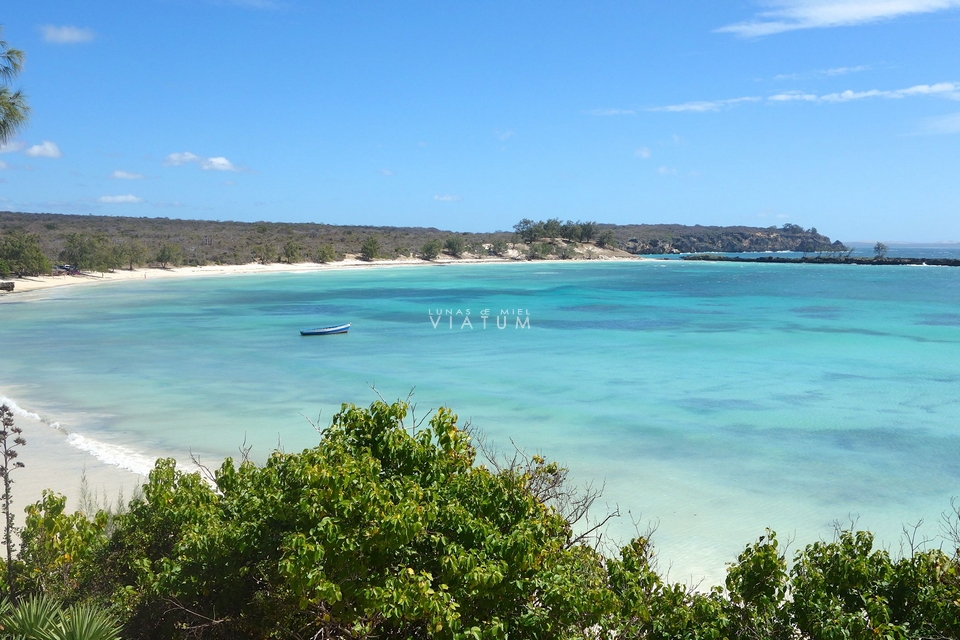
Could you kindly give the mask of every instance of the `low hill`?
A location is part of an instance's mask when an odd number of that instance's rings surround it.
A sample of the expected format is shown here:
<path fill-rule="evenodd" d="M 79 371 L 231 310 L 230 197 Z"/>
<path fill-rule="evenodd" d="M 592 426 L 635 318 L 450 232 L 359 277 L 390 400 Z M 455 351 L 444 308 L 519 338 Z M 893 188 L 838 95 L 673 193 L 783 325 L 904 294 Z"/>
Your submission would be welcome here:
<path fill-rule="evenodd" d="M 781 227 L 762 228 L 741 226 L 691 226 L 668 224 L 643 224 L 639 225 L 600 225 L 601 229 L 612 229 L 621 248 L 636 254 L 665 254 L 674 253 L 795 251 L 806 252 L 821 251 L 829 247 L 834 251 L 841 251 L 846 249 L 841 241 L 831 242 L 830 238 L 821 234 L 814 228 L 805 231 L 800 225 L 786 224 Z"/>
<path fill-rule="evenodd" d="M 78 235 L 97 238 L 101 244 L 119 245 L 136 241 L 146 262 L 151 262 L 165 244 L 176 245 L 183 263 L 192 265 L 315 260 L 323 247 L 339 256 L 360 254 L 365 241 L 375 237 L 379 245 L 379 257 L 388 258 L 420 255 L 425 243 L 432 241 L 447 242 L 452 237 L 460 237 L 463 253 L 474 256 L 487 255 L 490 247 L 518 243 L 497 254 L 507 257 L 582 257 L 627 252 L 633 254 L 688 253 L 710 251 L 746 252 L 757 251 L 815 251 L 843 245 L 819 233 L 789 224 L 779 228 L 685 226 L 681 225 L 619 225 L 567 222 L 556 227 L 565 232 L 524 238 L 516 232 L 460 233 L 431 228 L 334 225 L 314 223 L 242 222 L 9 212 L 0 212 L 0 236 L 20 230 L 37 238 L 43 253 L 50 261 L 60 260 L 68 241 Z M 566 237 L 567 230 L 579 229 L 581 224 L 597 229 L 594 238 L 601 249 L 590 249 L 585 242 L 591 238 Z M 533 230 L 550 229 L 553 222 L 535 223 L 527 220 Z"/>

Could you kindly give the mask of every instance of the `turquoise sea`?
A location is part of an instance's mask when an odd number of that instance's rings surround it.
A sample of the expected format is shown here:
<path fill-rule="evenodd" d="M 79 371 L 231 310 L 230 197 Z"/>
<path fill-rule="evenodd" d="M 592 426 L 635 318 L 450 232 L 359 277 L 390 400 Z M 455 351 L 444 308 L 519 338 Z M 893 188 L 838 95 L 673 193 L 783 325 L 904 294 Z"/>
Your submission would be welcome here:
<path fill-rule="evenodd" d="M 318 437 L 304 416 L 326 425 L 342 401 L 369 405 L 378 392 L 388 399 L 403 398 L 412 390 L 418 416 L 446 404 L 499 448 L 536 450 L 567 465 L 576 481 L 605 485 L 604 500 L 624 514 L 609 530 L 620 541 L 656 522 L 661 565 L 675 579 L 721 580 L 725 564 L 768 527 L 796 540 L 793 549 L 831 533 L 834 520 L 871 529 L 895 551 L 902 526 L 924 520 L 930 535 L 937 534 L 937 518 L 960 488 L 960 269 L 929 267 L 859 267 L 650 261 L 609 263 L 537 263 L 363 269 L 263 276 L 204 277 L 70 287 L 8 297 L 0 305 L 0 389 L 22 408 L 66 429 L 73 444 L 111 462 L 142 469 L 145 461 L 167 454 L 186 461 L 191 451 L 210 463 L 235 452 L 246 441 L 261 460 L 276 445 L 290 451 L 312 445 Z M 302 339 L 298 329 L 352 321 L 349 335 Z"/>

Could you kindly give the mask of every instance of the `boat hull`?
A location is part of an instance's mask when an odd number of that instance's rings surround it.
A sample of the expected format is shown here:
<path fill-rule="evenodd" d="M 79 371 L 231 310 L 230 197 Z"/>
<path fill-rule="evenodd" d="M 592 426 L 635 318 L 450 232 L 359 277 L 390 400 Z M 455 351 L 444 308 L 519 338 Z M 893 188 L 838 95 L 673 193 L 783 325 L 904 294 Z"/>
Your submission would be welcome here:
<path fill-rule="evenodd" d="M 328 335 L 342 334 L 347 333 L 350 327 L 350 323 L 346 324 L 321 328 L 302 330 L 300 330 L 301 336 Z"/>

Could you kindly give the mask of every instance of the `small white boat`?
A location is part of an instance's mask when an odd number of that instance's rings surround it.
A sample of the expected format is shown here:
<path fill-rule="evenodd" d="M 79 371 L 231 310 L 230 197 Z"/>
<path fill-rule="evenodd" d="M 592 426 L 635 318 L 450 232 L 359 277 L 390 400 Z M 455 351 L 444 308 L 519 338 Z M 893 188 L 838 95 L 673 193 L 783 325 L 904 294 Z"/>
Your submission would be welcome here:
<path fill-rule="evenodd" d="M 300 330 L 301 336 L 326 335 L 347 333 L 351 325 L 349 322 L 345 324 L 314 329 Z"/>

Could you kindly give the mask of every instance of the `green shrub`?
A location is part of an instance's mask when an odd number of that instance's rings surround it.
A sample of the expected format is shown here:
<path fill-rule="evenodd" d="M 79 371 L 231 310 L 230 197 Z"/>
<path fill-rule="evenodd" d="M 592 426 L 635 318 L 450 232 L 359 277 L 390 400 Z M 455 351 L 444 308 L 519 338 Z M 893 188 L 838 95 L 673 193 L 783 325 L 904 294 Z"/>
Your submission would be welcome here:
<path fill-rule="evenodd" d="M 380 257 L 382 251 L 380 242 L 376 236 L 368 236 L 361 245 L 360 259 L 367 261 L 372 261 Z"/>
<path fill-rule="evenodd" d="M 423 244 L 420 253 L 422 259 L 430 261 L 435 260 L 440 254 L 443 248 L 443 246 L 439 239 L 432 238 Z"/>
<path fill-rule="evenodd" d="M 444 243 L 444 251 L 448 254 L 456 258 L 461 258 L 466 249 L 466 244 L 464 238 L 458 235 L 454 235 L 447 238 Z"/>
<path fill-rule="evenodd" d="M 317 262 L 324 264 L 338 261 L 342 259 L 338 254 L 332 244 L 326 243 L 319 246 L 317 254 Z"/>

